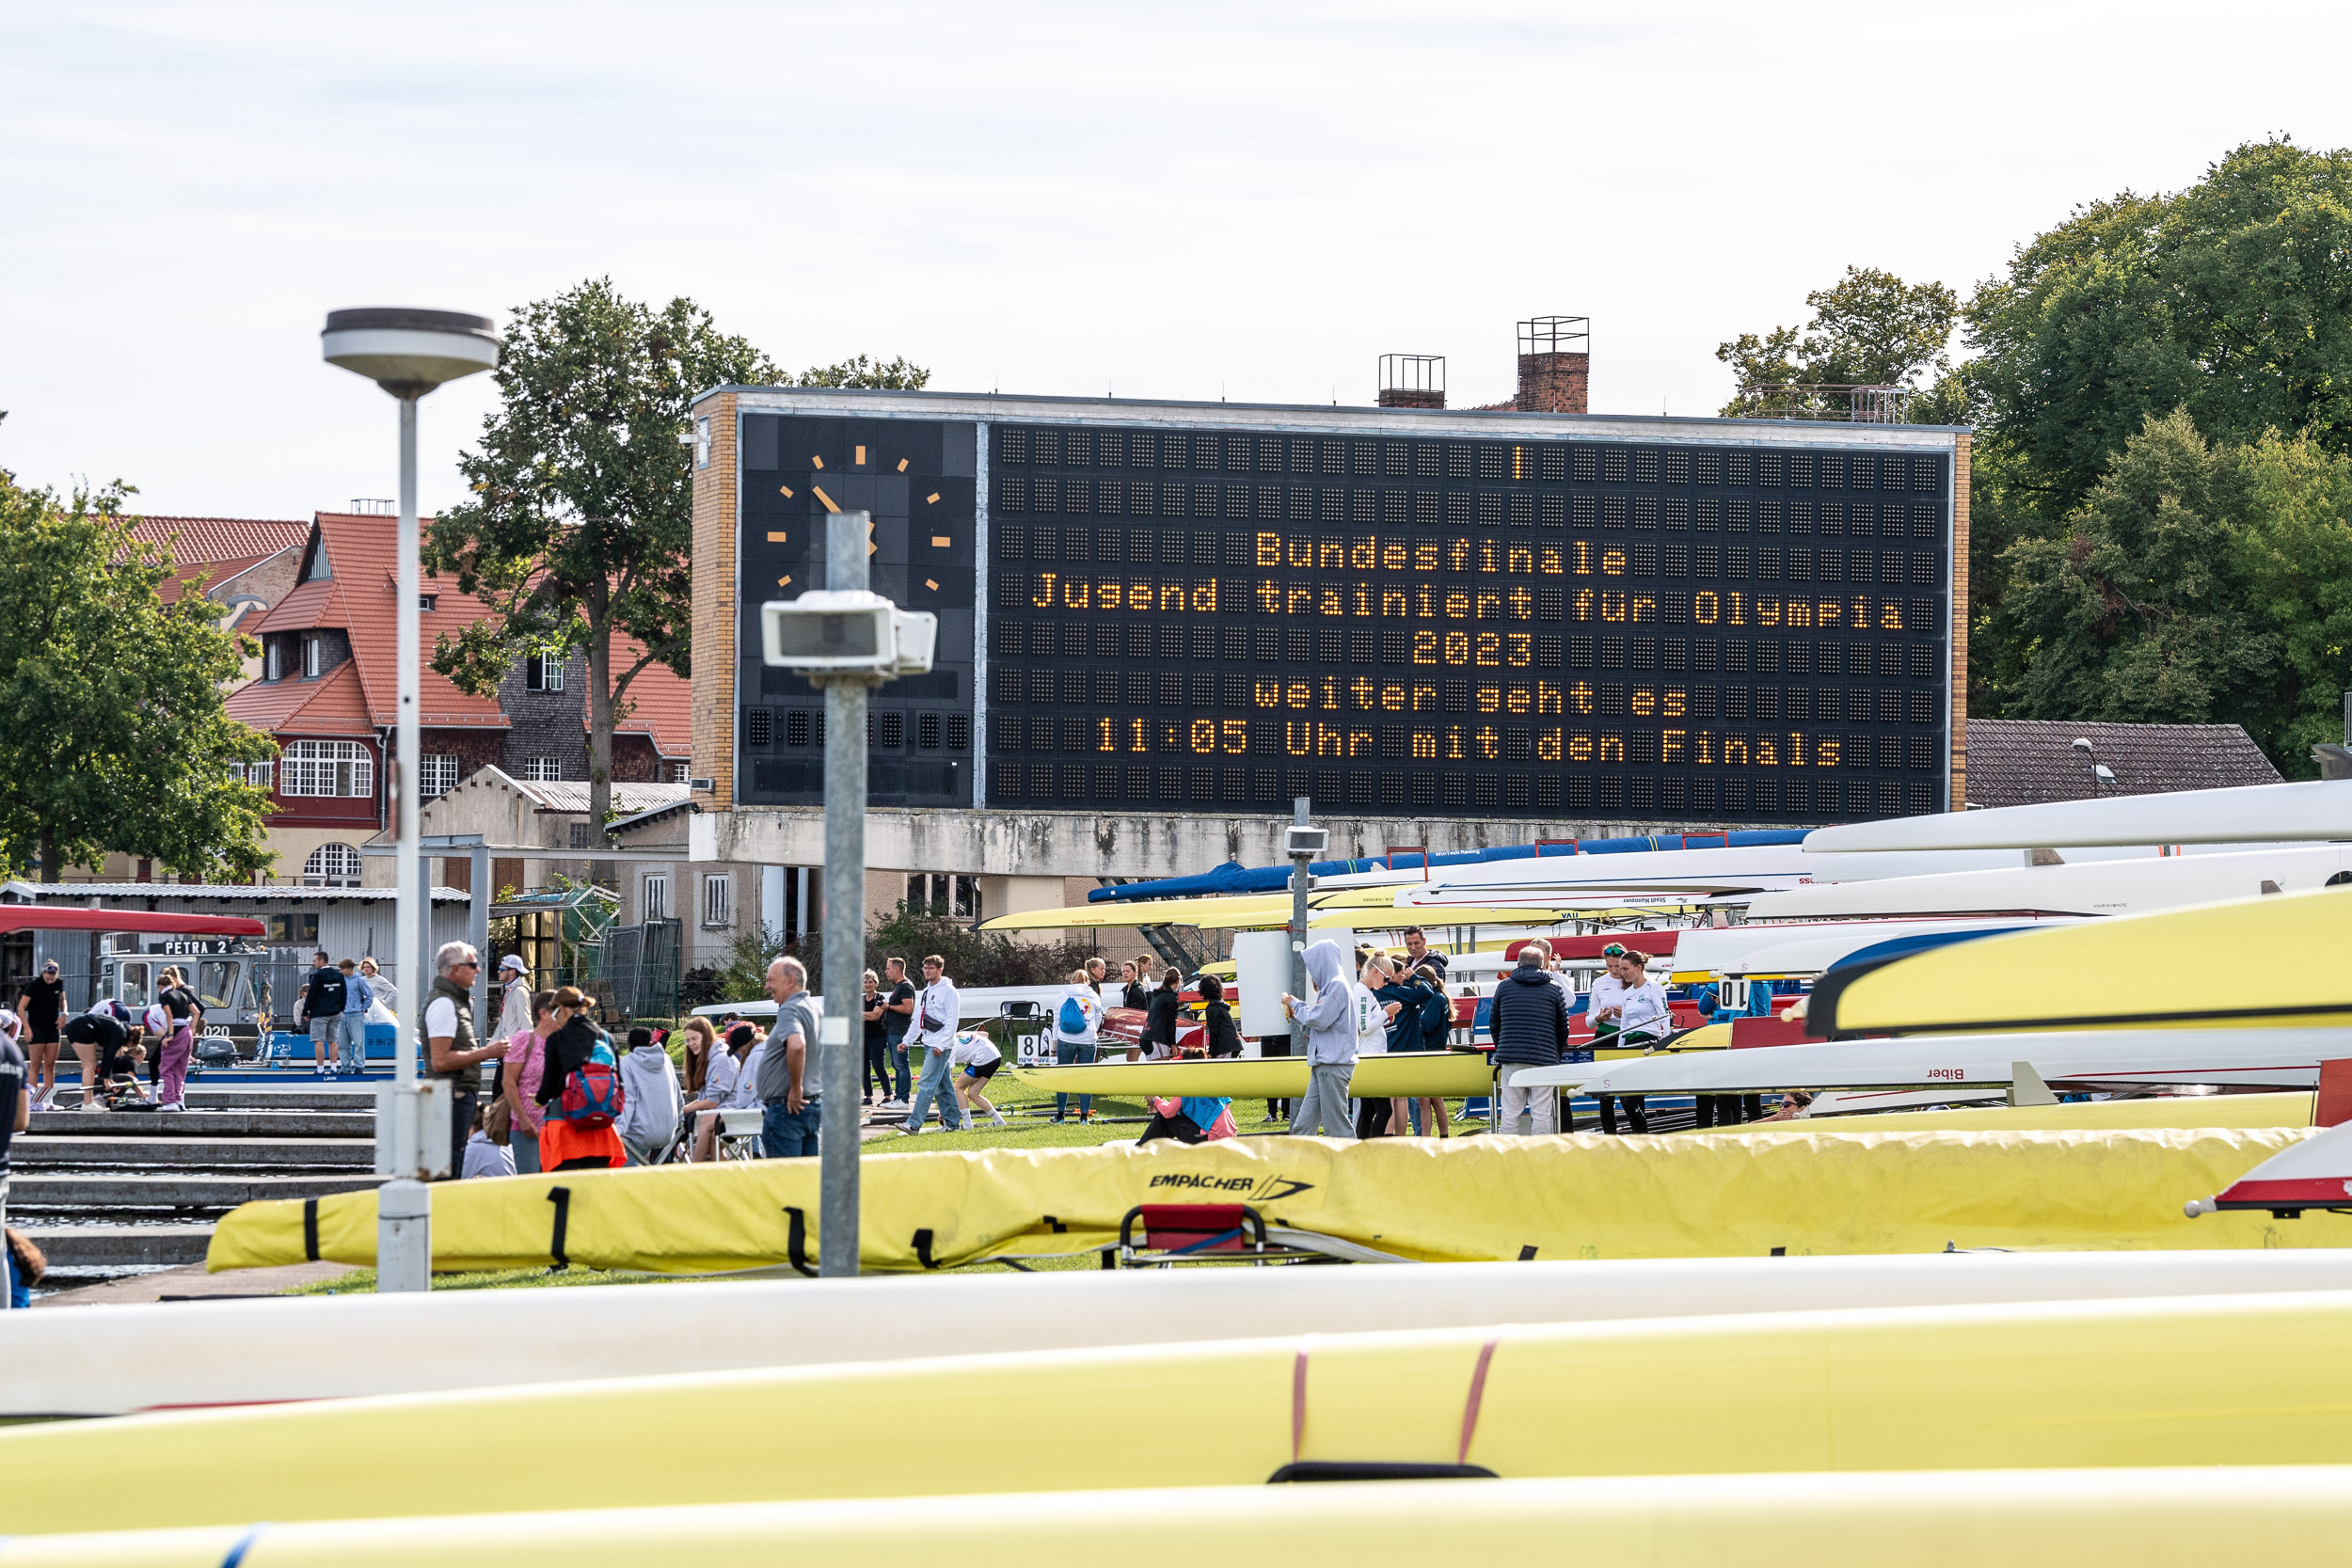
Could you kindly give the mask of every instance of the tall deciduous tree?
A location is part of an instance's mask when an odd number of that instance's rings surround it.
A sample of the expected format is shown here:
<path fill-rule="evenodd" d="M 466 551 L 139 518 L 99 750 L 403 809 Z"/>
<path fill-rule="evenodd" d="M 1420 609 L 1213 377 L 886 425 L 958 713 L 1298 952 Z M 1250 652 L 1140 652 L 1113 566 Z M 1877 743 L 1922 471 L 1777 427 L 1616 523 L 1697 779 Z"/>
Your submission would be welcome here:
<path fill-rule="evenodd" d="M 593 820 L 609 821 L 614 727 L 627 714 L 628 686 L 657 661 L 689 674 L 691 451 L 681 443 L 691 398 L 718 385 L 774 381 L 777 368 L 745 340 L 718 332 L 708 313 L 681 296 L 659 309 L 619 296 L 607 278 L 519 308 L 504 334 L 497 377 L 502 403 L 485 423 L 481 446 L 459 460 L 474 499 L 444 511 L 426 533 L 427 560 L 492 607 L 494 614 L 437 644 L 434 667 L 476 694 L 492 694 L 519 654 L 585 652 L 588 672 L 586 748 Z M 633 640 L 641 652 L 616 649 L 616 636 Z"/>
<path fill-rule="evenodd" d="M 2008 614 L 2024 643 L 2007 710 L 2016 717 L 2241 724 L 2288 773 L 2309 773 L 2312 743 L 2340 737 L 2341 696 L 2352 675 L 2352 456 L 2329 451 L 2310 437 L 2265 433 L 2248 443 L 2207 442 L 2184 410 L 2150 420 L 2054 536 L 2024 538 L 2006 552 Z"/>
<path fill-rule="evenodd" d="M 1959 316 L 1958 296 L 1942 283 L 1909 284 L 1889 271 L 1850 265 L 1837 283 L 1805 295 L 1814 315 L 1804 326 L 1781 326 L 1761 337 L 1751 332 L 1718 345 L 1716 357 L 1733 368 L 1740 392 L 1773 391 L 1803 385 L 1912 386 L 1923 372 L 1949 372 L 1944 353 Z M 1766 399 L 1738 395 L 1721 411 L 1728 418 L 1755 414 Z"/>
<path fill-rule="evenodd" d="M 2254 441 L 2265 429 L 2308 434 L 2331 450 L 2352 450 L 2352 150 L 2315 152 L 2278 139 L 2237 147 L 2193 186 L 2173 196 L 2122 195 L 2090 204 L 2019 248 L 2002 276 L 1982 283 L 1966 310 L 1968 336 L 1990 403 L 1993 439 L 2015 451 L 2028 493 L 2045 496 L 2048 517 L 2062 517 L 2082 500 L 2149 418 L 2184 408 L 2206 437 L 2230 444 Z"/>
<path fill-rule="evenodd" d="M 0 470 L 0 599 L 10 610 L 0 622 L 0 853 L 13 870 L 38 858 L 43 880 L 57 881 L 66 864 L 93 863 L 111 851 L 154 859 L 182 873 L 245 881 L 269 865 L 262 838 L 267 795 L 247 783 L 247 767 L 275 755 L 272 741 L 225 714 L 225 688 L 240 674 L 245 640 L 219 627 L 218 611 L 195 582 L 167 605 L 158 590 L 173 574 L 165 551 L 135 538 L 119 510 L 129 490 L 119 485 L 62 500 L 50 491 L 24 489 Z"/>

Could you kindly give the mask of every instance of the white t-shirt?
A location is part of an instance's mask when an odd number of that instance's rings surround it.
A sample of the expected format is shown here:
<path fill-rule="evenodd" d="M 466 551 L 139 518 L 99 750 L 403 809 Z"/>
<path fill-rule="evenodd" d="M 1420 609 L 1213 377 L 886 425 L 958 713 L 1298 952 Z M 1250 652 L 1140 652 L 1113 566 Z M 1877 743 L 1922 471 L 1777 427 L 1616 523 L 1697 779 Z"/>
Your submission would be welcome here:
<path fill-rule="evenodd" d="M 1616 1020 L 1621 1034 L 1634 1035 L 1654 1042 L 1669 1032 L 1664 1023 L 1670 1013 L 1662 989 L 1655 982 L 1646 980 L 1638 987 L 1628 988 L 1613 975 L 1604 974 L 1595 981 L 1590 992 L 1588 1021 L 1597 1021 L 1601 1009 L 1613 1006 L 1622 1009 Z"/>
<path fill-rule="evenodd" d="M 950 1056 L 950 1065 L 959 1067 L 978 1066 L 1001 1059 L 1001 1052 L 985 1032 L 978 1030 L 958 1033 Z"/>
<path fill-rule="evenodd" d="M 1073 984 L 1063 1001 L 1054 1004 L 1052 1011 L 1053 1029 L 1057 1038 L 1081 1044 L 1097 1042 L 1103 1012 L 1101 1001 L 1093 990 L 1086 986 Z M 1062 1012 L 1064 1006 L 1073 1000 L 1085 1015 L 1084 1027 L 1074 1034 L 1064 1026 Z"/>
<path fill-rule="evenodd" d="M 424 1038 L 431 1040 L 454 1040 L 457 1037 L 457 1005 L 445 996 L 437 996 L 424 1005 Z"/>
<path fill-rule="evenodd" d="M 1387 1022 L 1383 1005 L 1371 990 L 1357 980 L 1349 985 L 1353 1029 L 1358 1056 L 1385 1053 L 1387 1048 Z"/>
<path fill-rule="evenodd" d="M 918 994 L 911 1037 L 928 1049 L 944 1051 L 952 1049 L 958 1030 L 960 996 L 951 979 L 943 974 L 938 980 L 926 985 Z M 927 1031 L 921 1026 L 925 1017 L 939 1020 L 938 1028 Z"/>

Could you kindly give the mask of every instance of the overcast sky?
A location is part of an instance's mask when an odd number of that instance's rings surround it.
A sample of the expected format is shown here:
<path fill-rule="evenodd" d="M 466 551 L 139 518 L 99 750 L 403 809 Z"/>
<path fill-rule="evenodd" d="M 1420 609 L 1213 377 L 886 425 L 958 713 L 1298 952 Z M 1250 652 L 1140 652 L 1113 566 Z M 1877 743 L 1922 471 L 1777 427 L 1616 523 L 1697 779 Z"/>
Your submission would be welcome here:
<path fill-rule="evenodd" d="M 36 484 L 123 477 L 153 513 L 292 516 L 394 490 L 389 400 L 317 358 L 322 315 L 340 305 L 409 304 L 497 313 L 595 274 L 643 298 L 690 294 L 788 367 L 867 352 L 928 364 L 940 389 L 1369 404 L 1384 351 L 1446 354 L 1457 407 L 1509 395 L 1516 320 L 1545 312 L 1591 316 L 1596 413 L 1710 413 L 1730 391 L 1717 342 L 1804 316 L 1803 295 L 1857 261 L 1966 290 L 2074 205 L 2124 189 L 2175 190 L 2236 143 L 2278 132 L 2317 148 L 2352 144 L 2345 6 L 1984 5 L 1218 4 L 502 5 L 9 4 L 0 18 L 0 465 Z M 484 376 L 426 401 L 423 503 L 445 502 L 493 392 Z"/>

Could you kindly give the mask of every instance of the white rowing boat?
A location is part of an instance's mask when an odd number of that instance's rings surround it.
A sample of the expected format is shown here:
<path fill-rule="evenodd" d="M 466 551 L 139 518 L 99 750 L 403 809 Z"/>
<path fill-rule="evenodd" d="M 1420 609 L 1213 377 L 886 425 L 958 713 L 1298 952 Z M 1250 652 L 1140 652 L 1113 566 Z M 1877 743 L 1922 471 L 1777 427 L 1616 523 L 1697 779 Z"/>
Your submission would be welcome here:
<path fill-rule="evenodd" d="M 640 1285 L 628 1288 L 240 1299 L 135 1306 L 48 1307 L 5 1319 L 9 1375 L 0 1381 L 0 1419 L 492 1387 L 555 1381 L 915 1359 L 954 1348 L 942 1324 L 987 1323 L 992 1346 L 1077 1349 L 1265 1336 L 1704 1316 L 1817 1309 L 2352 1290 L 2352 1251 L 2281 1251 L 2001 1254 L 1702 1259 L 1454 1264 L 1442 1267 L 1236 1269 Z M 223 1354 L 261 1345 L 267 1354 Z"/>
<path fill-rule="evenodd" d="M 1891 879 L 1844 880 L 1761 893 L 1748 901 L 1751 920 L 1796 918 L 1948 916 L 1988 913 L 2092 916 L 2114 916 L 2319 888 L 2339 875 L 2352 874 L 2352 845 L 2328 845 L 2225 853 L 2156 857 L 1960 871 Z"/>
<path fill-rule="evenodd" d="M 1804 839 L 1804 847 L 1817 855 L 2047 848 L 2126 845 L 2247 844 L 2352 839 L 2352 781 L 2309 781 L 2296 783 L 2104 798 L 1868 821 L 1817 829 Z"/>
<path fill-rule="evenodd" d="M 1629 1095 L 1881 1088 L 2002 1087 L 2035 1079 L 2054 1087 L 2111 1090 L 2197 1085 L 2252 1089 L 2313 1088 L 2322 1060 L 2352 1056 L 2352 1028 L 2132 1029 L 1903 1037 L 1673 1054 L 1518 1069 L 1510 1080 L 1515 1086 L 1574 1085 L 1588 1093 Z"/>

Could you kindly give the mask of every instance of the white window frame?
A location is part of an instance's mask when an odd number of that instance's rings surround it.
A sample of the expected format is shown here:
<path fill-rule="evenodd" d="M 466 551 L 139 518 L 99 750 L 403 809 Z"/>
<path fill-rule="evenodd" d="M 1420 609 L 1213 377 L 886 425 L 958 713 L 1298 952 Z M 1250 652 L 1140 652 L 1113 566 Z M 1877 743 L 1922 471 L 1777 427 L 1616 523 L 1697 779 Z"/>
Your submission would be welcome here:
<path fill-rule="evenodd" d="M 275 787 L 277 764 L 273 761 L 264 761 L 246 765 L 246 781 L 249 784 L 265 792 L 273 791 Z"/>
<path fill-rule="evenodd" d="M 642 922 L 675 919 L 671 895 L 672 878 L 667 874 L 647 874 L 642 879 L 640 918 Z"/>
<path fill-rule="evenodd" d="M 265 639 L 263 680 L 274 682 L 283 678 L 283 638 Z"/>
<path fill-rule="evenodd" d="M 373 758 L 362 743 L 336 740 L 297 740 L 287 743 L 281 752 L 278 793 L 285 798 L 372 798 L 373 791 Z"/>
<path fill-rule="evenodd" d="M 362 860 L 357 848 L 347 844 L 332 842 L 317 846 L 306 859 L 303 873 L 303 885 L 309 887 L 356 887 L 360 885 Z"/>
<path fill-rule="evenodd" d="M 706 929 L 731 928 L 735 923 L 734 877 L 730 874 L 704 874 L 702 880 L 701 925 Z"/>
<path fill-rule="evenodd" d="M 430 800 L 448 793 L 457 784 L 458 759 L 454 754 L 431 753 L 420 756 L 419 774 L 420 797 L 421 800 Z"/>
<path fill-rule="evenodd" d="M 524 680 L 525 690 L 561 692 L 564 689 L 564 655 L 530 654 L 525 657 Z"/>
<path fill-rule="evenodd" d="M 323 669 L 323 639 L 314 632 L 301 636 L 301 667 L 304 679 L 316 679 Z"/>
<path fill-rule="evenodd" d="M 534 756 L 523 759 L 523 777 L 526 782 L 562 782 L 561 759 L 553 756 Z"/>

